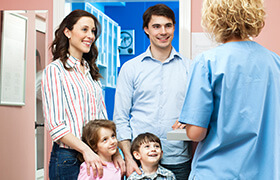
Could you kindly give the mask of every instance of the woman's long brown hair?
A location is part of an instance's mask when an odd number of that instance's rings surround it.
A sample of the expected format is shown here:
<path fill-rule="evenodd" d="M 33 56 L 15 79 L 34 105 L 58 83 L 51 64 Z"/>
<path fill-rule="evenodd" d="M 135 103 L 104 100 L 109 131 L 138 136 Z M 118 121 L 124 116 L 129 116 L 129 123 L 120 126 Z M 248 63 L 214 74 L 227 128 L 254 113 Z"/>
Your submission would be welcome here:
<path fill-rule="evenodd" d="M 69 15 L 64 18 L 59 27 L 55 32 L 55 38 L 50 47 L 51 51 L 53 55 L 53 61 L 57 59 L 61 60 L 63 64 L 65 69 L 70 70 L 72 70 L 70 68 L 66 66 L 69 53 L 68 51 L 69 45 L 69 41 L 67 37 L 65 36 L 64 32 L 65 28 L 69 29 L 70 31 L 74 28 L 73 27 L 81 17 L 89 17 L 93 19 L 95 24 L 96 29 L 95 34 L 95 39 L 91 46 L 90 51 L 87 53 L 83 53 L 83 57 L 88 63 L 90 67 L 90 73 L 92 77 L 94 80 L 98 80 L 102 77 L 96 64 L 96 62 L 98 55 L 98 50 L 95 44 L 97 40 L 101 33 L 101 26 L 96 17 L 92 14 L 83 10 L 73 10 Z"/>

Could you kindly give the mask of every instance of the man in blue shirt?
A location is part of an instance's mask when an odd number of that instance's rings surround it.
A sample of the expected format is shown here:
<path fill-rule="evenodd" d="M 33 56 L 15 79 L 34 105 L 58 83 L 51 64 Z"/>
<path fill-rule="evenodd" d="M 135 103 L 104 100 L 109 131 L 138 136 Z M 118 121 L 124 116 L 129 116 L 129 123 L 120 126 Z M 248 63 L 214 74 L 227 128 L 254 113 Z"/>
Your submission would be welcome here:
<path fill-rule="evenodd" d="M 280 174 L 280 80 L 280 57 L 249 38 L 258 36 L 264 24 L 264 7 L 261 0 L 203 0 L 202 23 L 208 32 L 210 32 L 221 45 L 208 51 L 204 52 L 195 58 L 190 71 L 185 101 L 179 121 L 187 124 L 186 128 L 188 137 L 195 141 L 199 141 L 193 160 L 191 173 L 189 179 L 203 180 L 208 179 L 222 180 L 226 179 L 245 180 L 280 180 Z"/>
<path fill-rule="evenodd" d="M 147 9 L 143 15 L 143 28 L 150 40 L 150 45 L 146 52 L 127 62 L 123 65 L 118 78 L 115 98 L 114 121 L 117 126 L 117 136 L 120 142 L 120 147 L 124 153 L 128 177 L 134 171 L 141 175 L 141 172 L 133 158 L 130 152 L 131 141 L 139 134 L 146 132 L 150 132 L 158 136 L 162 143 L 164 155 L 161 161 L 161 165 L 172 171 L 178 180 L 187 179 L 190 169 L 190 162 L 191 156 L 189 153 L 188 142 L 182 141 L 166 141 L 167 132 L 172 130 L 172 126 L 179 117 L 185 96 L 187 75 L 189 65 L 190 61 L 184 58 L 173 48 L 171 44 L 174 34 L 175 14 L 168 6 L 162 4 L 158 4 Z"/>

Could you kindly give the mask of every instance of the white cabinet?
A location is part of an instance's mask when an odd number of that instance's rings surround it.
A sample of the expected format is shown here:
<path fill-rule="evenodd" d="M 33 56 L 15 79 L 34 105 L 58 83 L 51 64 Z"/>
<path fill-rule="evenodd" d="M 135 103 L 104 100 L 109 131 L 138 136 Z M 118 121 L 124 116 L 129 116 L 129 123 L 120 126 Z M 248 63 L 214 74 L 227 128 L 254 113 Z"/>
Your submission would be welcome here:
<path fill-rule="evenodd" d="M 89 3 L 85 3 L 85 10 L 91 13 L 97 17 L 102 27 L 101 35 L 100 36 L 96 43 L 97 47 L 98 47 L 99 55 L 97 61 L 97 65 L 103 77 L 101 80 L 103 87 L 107 87 L 114 88 L 116 87 L 117 72 L 119 57 L 118 47 L 119 43 L 120 35 L 120 29 L 119 25 L 105 14 L 99 10 Z"/>

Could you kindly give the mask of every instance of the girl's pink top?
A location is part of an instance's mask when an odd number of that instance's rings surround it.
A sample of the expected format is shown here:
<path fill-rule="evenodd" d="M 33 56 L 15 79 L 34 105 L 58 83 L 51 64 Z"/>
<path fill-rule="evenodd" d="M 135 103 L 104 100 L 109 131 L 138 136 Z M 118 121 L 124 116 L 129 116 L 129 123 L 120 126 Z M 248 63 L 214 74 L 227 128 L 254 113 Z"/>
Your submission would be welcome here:
<path fill-rule="evenodd" d="M 106 162 L 107 166 L 103 166 L 103 176 L 102 178 L 96 177 L 93 176 L 93 171 L 91 167 L 90 171 L 90 175 L 88 177 L 87 172 L 87 167 L 85 162 L 83 162 L 80 167 L 80 171 L 79 173 L 78 180 L 121 180 L 121 173 L 120 169 L 116 169 L 113 163 L 111 162 Z"/>

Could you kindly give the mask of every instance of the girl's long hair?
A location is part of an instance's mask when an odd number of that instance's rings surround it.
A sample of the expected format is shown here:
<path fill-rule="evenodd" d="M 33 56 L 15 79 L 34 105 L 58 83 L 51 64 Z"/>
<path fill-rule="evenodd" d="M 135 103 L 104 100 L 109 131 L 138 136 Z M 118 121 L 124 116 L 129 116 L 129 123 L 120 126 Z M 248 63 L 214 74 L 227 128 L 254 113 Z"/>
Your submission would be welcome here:
<path fill-rule="evenodd" d="M 87 123 L 83 128 L 83 130 L 81 140 L 90 147 L 93 151 L 97 153 L 97 146 L 98 142 L 100 139 L 101 138 L 99 134 L 101 128 L 105 128 L 110 129 L 116 134 L 116 126 L 114 122 L 110 120 L 102 119 L 95 119 L 97 120 L 92 120 Z M 80 152 L 77 157 L 82 162 L 84 162 L 84 159 L 82 154 Z"/>

